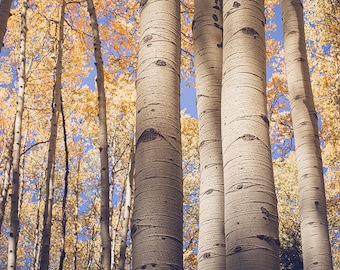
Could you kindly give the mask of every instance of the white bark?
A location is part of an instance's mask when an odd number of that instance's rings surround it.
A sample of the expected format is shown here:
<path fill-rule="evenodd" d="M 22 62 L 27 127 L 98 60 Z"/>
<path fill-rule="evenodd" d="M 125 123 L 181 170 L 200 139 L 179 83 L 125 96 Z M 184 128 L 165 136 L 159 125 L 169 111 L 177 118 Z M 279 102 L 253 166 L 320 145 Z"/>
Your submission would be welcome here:
<path fill-rule="evenodd" d="M 20 178 L 20 158 L 21 144 L 22 122 L 22 118 L 24 107 L 24 98 L 26 79 L 26 45 L 27 27 L 26 23 L 27 1 L 23 0 L 21 11 L 21 27 L 19 60 L 18 83 L 18 87 L 17 108 L 15 118 L 13 141 L 13 155 L 12 178 L 12 194 L 10 194 L 11 199 L 10 222 L 10 229 L 8 243 L 8 269 L 16 269 L 17 257 L 17 248 L 19 228 L 19 221 L 18 210 L 19 206 L 18 202 L 19 198 Z"/>
<path fill-rule="evenodd" d="M 0 192 L 1 192 L 0 197 L 0 235 L 2 230 L 1 230 L 5 214 L 5 210 L 6 206 L 8 193 L 10 184 L 10 177 L 12 165 L 13 157 L 13 144 L 14 138 L 13 133 L 12 131 L 10 137 L 10 141 L 6 143 L 7 156 L 5 158 L 5 166 L 3 178 L 3 181 L 1 185 Z"/>
<path fill-rule="evenodd" d="M 198 269 L 225 269 L 226 257 L 224 230 L 224 195 L 223 172 L 222 153 L 221 130 L 221 101 L 222 67 L 222 5 L 221 1 L 209 0 L 195 0 L 195 11 L 193 27 L 195 56 L 195 63 L 197 102 L 199 130 L 201 175 L 200 186 L 200 204 L 198 254 Z"/>
<path fill-rule="evenodd" d="M 133 269 L 147 269 L 151 268 L 164 269 L 183 269 L 182 219 L 183 189 L 181 164 L 180 117 L 179 105 L 180 91 L 180 78 L 179 73 L 180 69 L 180 9 L 178 0 L 142 0 L 141 5 L 141 37 L 137 78 L 137 104 L 136 127 L 136 169 L 134 208 L 131 231 L 133 248 Z"/>
<path fill-rule="evenodd" d="M 51 125 L 49 143 L 48 158 L 46 172 L 46 195 L 44 212 L 44 216 L 42 238 L 42 243 L 40 259 L 40 270 L 48 270 L 49 264 L 50 248 L 50 244 L 52 221 L 52 215 L 54 183 L 54 170 L 55 162 L 56 146 L 58 130 L 58 120 L 60 115 L 61 109 L 61 92 L 62 86 L 61 82 L 62 68 L 63 46 L 64 30 L 65 2 L 66 1 L 62 0 L 60 13 L 59 30 L 58 44 L 57 57 L 57 61 L 55 71 L 55 82 L 53 91 L 54 93 L 53 97 L 52 110 Z"/>
<path fill-rule="evenodd" d="M 277 204 L 274 185 L 267 115 L 266 86 L 265 41 L 264 27 L 265 23 L 264 10 L 264 1 L 232 0 L 225 0 L 223 4 L 224 21 L 223 26 L 223 69 L 222 92 L 222 136 L 225 194 L 225 224 L 226 246 L 226 269 L 279 269 L 279 249 Z"/>
<path fill-rule="evenodd" d="M 124 270 L 125 263 L 126 259 L 126 255 L 127 241 L 129 229 L 129 225 L 131 214 L 132 194 L 132 190 L 134 179 L 135 157 L 135 149 L 134 151 L 135 146 L 133 142 L 131 151 L 130 162 L 129 175 L 127 179 L 126 188 L 125 202 L 123 218 L 122 227 L 122 236 L 120 246 L 120 254 L 118 270 Z"/>
<path fill-rule="evenodd" d="M 100 184 L 101 188 L 101 217 L 100 221 L 101 239 L 101 269 L 109 270 L 111 267 L 111 240 L 109 231 L 110 229 L 110 218 L 109 181 L 108 151 L 106 108 L 106 101 L 104 85 L 104 76 L 103 63 L 101 49 L 101 44 L 97 19 L 94 5 L 92 0 L 87 0 L 91 23 L 92 31 L 94 42 L 94 54 L 96 63 L 97 75 L 96 81 L 97 85 L 99 108 L 99 119 L 100 163 L 100 170 L 101 180 Z"/>
<path fill-rule="evenodd" d="M 328 230 L 324 181 L 323 176 L 323 170 L 318 132 L 318 124 L 311 87 L 307 57 L 304 31 L 303 10 L 302 5 L 300 0 L 281 0 L 281 6 L 283 19 L 284 41 L 286 70 L 294 133 L 298 172 L 299 186 L 299 194 L 302 246 L 302 252 L 304 265 L 304 269 L 332 269 L 332 261 Z"/>

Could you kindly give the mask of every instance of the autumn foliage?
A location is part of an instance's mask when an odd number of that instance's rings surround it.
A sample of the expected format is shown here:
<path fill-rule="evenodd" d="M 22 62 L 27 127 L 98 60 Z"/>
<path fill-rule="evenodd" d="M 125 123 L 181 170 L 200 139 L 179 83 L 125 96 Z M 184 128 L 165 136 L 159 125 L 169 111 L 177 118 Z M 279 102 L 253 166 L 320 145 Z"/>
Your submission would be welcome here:
<path fill-rule="evenodd" d="M 100 200 L 99 113 L 92 31 L 86 1 L 66 1 L 64 31 L 62 47 L 63 55 L 61 86 L 64 120 L 60 117 L 58 121 L 58 132 L 53 170 L 53 209 L 49 269 L 55 269 L 59 266 L 62 232 L 63 210 L 67 221 L 64 248 L 65 254 L 64 269 L 100 269 L 101 262 L 100 221 L 101 204 Z M 46 189 L 45 182 L 54 98 L 54 88 L 58 55 L 61 0 L 32 0 L 28 2 L 27 19 L 25 94 L 21 137 L 19 207 L 19 230 L 17 254 L 17 269 L 39 269 Z M 106 100 L 107 135 L 109 170 L 109 220 L 110 226 L 112 269 L 117 268 L 122 258 L 120 253 L 123 236 L 124 207 L 126 203 L 132 157 L 134 146 L 136 99 L 136 73 L 139 37 L 139 1 L 96 1 L 94 3 L 98 19 L 103 59 Z M 329 228 L 334 269 L 340 269 L 340 212 L 340 41 L 338 37 L 340 29 L 340 6 L 338 1 L 304 0 L 306 37 L 312 87 L 317 113 L 323 161 Z M 283 269 L 302 269 L 301 240 L 298 213 L 297 171 L 295 162 L 294 137 L 286 80 L 280 11 L 276 0 L 267 0 L 266 5 L 267 106 L 279 218 L 281 265 Z M 21 13 L 22 1 L 13 1 L 12 7 L 0 56 L 0 261 L 0 269 L 6 268 L 10 222 L 10 206 L 12 190 L 11 170 L 14 123 L 17 106 L 20 55 Z M 200 175 L 198 125 L 197 120 L 183 110 L 181 114 L 182 136 L 182 159 L 184 196 L 183 209 L 183 256 L 185 269 L 196 269 L 199 220 L 199 185 Z M 194 8 L 193 0 L 182 0 L 181 5 L 181 66 L 182 92 L 194 91 L 194 80 L 192 24 Z M 130 269 L 132 262 L 130 233 L 127 233 L 126 247 L 125 269 Z M 65 207 L 63 203 L 66 170 L 68 174 L 68 192 Z"/>

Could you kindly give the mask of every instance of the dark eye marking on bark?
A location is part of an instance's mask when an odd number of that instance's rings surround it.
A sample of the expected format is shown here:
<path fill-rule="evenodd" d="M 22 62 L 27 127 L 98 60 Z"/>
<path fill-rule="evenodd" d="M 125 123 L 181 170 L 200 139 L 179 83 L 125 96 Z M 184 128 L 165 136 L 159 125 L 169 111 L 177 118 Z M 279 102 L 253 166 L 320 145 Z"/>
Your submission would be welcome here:
<path fill-rule="evenodd" d="M 242 251 L 242 247 L 240 246 L 238 246 L 234 248 L 234 253 L 237 253 Z"/>
<path fill-rule="evenodd" d="M 141 0 L 140 5 L 141 8 L 145 6 L 147 4 L 148 0 Z"/>
<path fill-rule="evenodd" d="M 218 24 L 219 23 L 214 23 L 214 26 L 223 31 L 223 27 Z"/>
<path fill-rule="evenodd" d="M 270 236 L 264 235 L 257 235 L 257 237 L 261 240 L 262 240 L 273 243 L 279 246 L 280 244 L 280 243 L 279 239 L 276 239 Z"/>
<path fill-rule="evenodd" d="M 259 35 L 257 31 L 253 28 L 249 27 L 245 27 L 241 29 L 242 33 L 250 35 Z"/>
<path fill-rule="evenodd" d="M 240 7 L 242 5 L 238 2 L 236 0 L 233 4 L 233 7 L 236 8 Z"/>
<path fill-rule="evenodd" d="M 131 234 L 133 235 L 137 230 L 137 229 L 136 225 L 133 225 L 131 229 Z"/>
<path fill-rule="evenodd" d="M 212 7 L 215 9 L 220 10 L 220 7 L 216 5 Z"/>
<path fill-rule="evenodd" d="M 204 253 L 203 255 L 203 259 L 204 257 L 206 259 L 211 257 L 211 255 L 208 251 L 208 253 Z"/>
<path fill-rule="evenodd" d="M 298 32 L 294 30 L 292 31 L 290 31 L 287 35 L 297 34 Z"/>
<path fill-rule="evenodd" d="M 215 14 L 213 14 L 212 17 L 214 21 L 218 21 L 218 16 Z"/>
<path fill-rule="evenodd" d="M 297 100 L 303 98 L 303 95 L 296 95 L 294 98 L 294 100 Z"/>
<path fill-rule="evenodd" d="M 239 190 L 243 188 L 243 184 L 238 184 L 236 187 L 236 189 L 240 189 Z"/>
<path fill-rule="evenodd" d="M 262 114 L 261 113 L 261 117 L 264 122 L 269 126 L 269 121 L 267 116 Z"/>
<path fill-rule="evenodd" d="M 305 59 L 301 57 L 297 59 L 297 61 L 304 62 L 306 62 L 306 59 Z"/>
<path fill-rule="evenodd" d="M 150 35 L 145 36 L 142 41 L 143 42 L 147 42 L 151 41 L 153 37 L 151 33 Z"/>
<path fill-rule="evenodd" d="M 154 140 L 158 137 L 163 137 L 159 132 L 152 128 L 147 128 L 149 129 L 144 130 L 140 136 L 137 141 L 137 146 L 142 142 L 148 142 Z"/>
<path fill-rule="evenodd" d="M 215 190 L 212 189 L 210 189 L 206 191 L 205 194 L 209 195 L 210 194 Z"/>
<path fill-rule="evenodd" d="M 266 216 L 262 218 L 266 219 L 269 219 L 270 215 L 269 211 L 265 208 L 263 207 L 259 208 L 261 209 L 261 212 Z"/>
<path fill-rule="evenodd" d="M 155 63 L 156 65 L 161 66 L 166 66 L 166 62 L 163 60 L 157 60 Z"/>
<path fill-rule="evenodd" d="M 219 48 L 222 48 L 223 47 L 223 43 L 221 43 L 217 44 L 218 49 Z"/>
<path fill-rule="evenodd" d="M 239 138 L 246 141 L 259 140 L 257 139 L 259 138 L 254 135 L 248 134 L 246 134 L 240 137 Z"/>

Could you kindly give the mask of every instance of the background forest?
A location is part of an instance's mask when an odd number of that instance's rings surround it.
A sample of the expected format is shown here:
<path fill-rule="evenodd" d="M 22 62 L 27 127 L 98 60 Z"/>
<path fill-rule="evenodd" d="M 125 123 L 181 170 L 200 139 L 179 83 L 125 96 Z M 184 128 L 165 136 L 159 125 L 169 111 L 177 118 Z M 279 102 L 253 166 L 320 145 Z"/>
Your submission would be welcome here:
<path fill-rule="evenodd" d="M 61 1 L 43 0 L 31 0 L 27 2 L 26 24 L 22 23 L 23 2 L 14 0 L 0 57 L 0 269 L 6 269 L 10 220 L 10 196 L 12 192 L 13 133 L 17 106 L 20 102 L 20 78 L 21 62 L 25 62 L 25 97 L 23 105 L 20 160 L 18 167 L 20 176 L 18 209 L 20 225 L 17 252 L 17 269 L 39 269 L 46 193 L 54 197 L 51 233 L 50 269 L 99 269 L 101 256 L 100 221 L 100 160 L 99 113 L 93 35 L 87 1 L 67 1 L 64 6 Z M 109 165 L 110 233 L 111 239 L 112 269 L 131 269 L 131 251 L 129 225 L 133 203 L 133 170 L 136 99 L 135 85 L 139 36 L 139 0 L 99 1 L 94 0 L 94 4 L 99 27 L 104 68 Z M 334 269 L 340 269 L 340 167 L 340 39 L 340 5 L 338 1 L 328 0 L 304 0 L 304 9 L 307 49 L 314 100 L 318 116 L 324 171 L 329 227 Z M 294 139 L 285 71 L 280 8 L 277 0 L 266 0 L 267 84 L 268 114 L 275 180 L 278 203 L 282 269 L 301 269 L 302 265 L 299 222 L 297 174 L 294 147 Z M 194 11 L 194 0 L 181 0 L 181 84 L 183 97 L 181 117 L 184 191 L 184 251 L 184 269 L 197 269 L 198 211 L 200 169 L 198 127 L 194 99 L 189 100 L 195 88 L 193 54 L 192 22 Z M 47 189 L 46 182 L 50 160 L 49 156 L 53 125 L 57 130 L 54 164 L 50 171 L 53 191 Z M 59 120 L 53 119 L 58 70 L 62 76 L 60 81 L 62 102 Z M 63 6 L 65 14 L 62 34 L 60 21 Z M 62 66 L 58 66 L 58 60 L 62 49 Z M 23 45 L 22 33 L 27 31 L 27 35 Z M 26 53 L 23 60 L 22 47 Z"/>

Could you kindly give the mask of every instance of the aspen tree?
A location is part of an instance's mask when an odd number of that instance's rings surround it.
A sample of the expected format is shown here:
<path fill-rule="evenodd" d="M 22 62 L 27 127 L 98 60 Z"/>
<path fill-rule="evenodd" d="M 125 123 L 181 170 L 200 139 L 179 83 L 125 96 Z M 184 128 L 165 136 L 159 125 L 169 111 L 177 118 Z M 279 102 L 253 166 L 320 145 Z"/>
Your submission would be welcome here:
<path fill-rule="evenodd" d="M 135 145 L 133 141 L 131 148 L 130 161 L 129 174 L 127 178 L 124 210 L 122 226 L 122 237 L 120 245 L 120 253 L 118 269 L 120 270 L 124 270 L 124 269 L 126 258 L 127 241 L 129 229 L 129 225 L 131 213 L 132 199 L 132 190 L 135 174 L 134 176 L 135 160 Z"/>
<path fill-rule="evenodd" d="M 308 65 L 307 58 L 304 29 L 303 8 L 300 0 L 280 0 L 283 20 L 285 59 L 290 104 L 293 124 L 295 143 L 298 172 L 300 213 L 303 263 L 304 263 L 304 269 L 332 269 L 332 262 L 327 220 L 325 190 L 323 175 L 323 169 L 318 131 L 318 122 L 314 104 Z"/>
<path fill-rule="evenodd" d="M 59 266 L 59 270 L 62 270 L 64 267 L 64 262 L 66 255 L 66 250 L 65 252 L 66 244 L 66 231 L 67 221 L 66 210 L 68 193 L 69 185 L 69 153 L 67 139 L 66 123 L 65 114 L 63 106 L 62 96 L 60 96 L 62 123 L 64 140 L 65 156 L 65 164 L 64 185 L 64 189 L 62 203 L 62 221 L 61 223 L 62 237 L 61 239 L 62 245 L 60 249 L 61 254 L 60 255 Z"/>
<path fill-rule="evenodd" d="M 200 204 L 198 252 L 198 269 L 225 269 L 225 262 L 224 215 L 224 200 L 223 177 L 222 151 L 221 130 L 221 101 L 222 67 L 222 3 L 218 0 L 195 0 L 195 14 L 193 24 L 194 45 L 197 103 L 199 129 L 201 177 L 200 184 Z"/>
<path fill-rule="evenodd" d="M 180 0 L 145 0 L 140 2 L 141 12 L 140 16 L 141 30 L 137 77 L 136 134 L 135 178 L 134 207 L 131 232 L 132 242 L 133 269 L 148 269 L 154 267 L 158 269 L 183 269 L 182 231 L 183 209 L 183 195 L 181 146 L 179 101 L 180 91 Z"/>
<path fill-rule="evenodd" d="M 232 0 L 225 0 L 223 4 L 223 65 L 222 88 L 222 133 L 225 203 L 226 269 L 279 269 L 279 248 L 277 203 L 275 193 L 268 125 L 266 93 L 266 77 L 264 1 Z"/>
<path fill-rule="evenodd" d="M 18 214 L 19 202 L 20 176 L 20 162 L 22 123 L 22 119 L 24 108 L 24 98 L 26 82 L 26 47 L 27 29 L 26 18 L 28 6 L 27 5 L 27 0 L 23 0 L 21 10 L 21 26 L 19 59 L 18 82 L 18 88 L 17 107 L 13 135 L 13 145 L 12 152 L 13 150 L 12 181 L 12 185 L 11 187 L 12 191 L 10 195 L 11 200 L 10 219 L 10 228 L 8 242 L 8 262 L 7 269 L 16 269 L 17 265 L 17 248 L 19 233 L 19 218 Z"/>
<path fill-rule="evenodd" d="M 10 15 L 10 11 L 12 2 L 12 0 L 1 0 L 0 3 L 0 51 L 2 50 L 4 37 L 6 32 L 7 22 Z"/>
<path fill-rule="evenodd" d="M 5 166 L 3 180 L 0 187 L 0 233 L 1 235 L 1 230 L 3 223 L 5 215 L 5 211 L 6 207 L 7 199 L 8 194 L 10 185 L 10 177 L 12 165 L 13 157 L 13 144 L 14 138 L 13 133 L 12 131 L 10 137 L 9 142 L 6 143 L 7 155 L 6 153 L 5 162 Z"/>
<path fill-rule="evenodd" d="M 97 18 L 94 5 L 92 0 L 87 0 L 88 7 L 88 11 L 90 15 L 92 31 L 94 42 L 94 49 L 95 63 L 97 71 L 97 75 L 96 82 L 98 94 L 99 118 L 100 163 L 100 170 L 101 202 L 100 219 L 101 241 L 101 269 L 107 270 L 111 268 L 111 240 L 109 232 L 110 225 L 109 182 L 108 150 L 106 110 L 106 101 L 104 85 L 104 76 L 103 63 L 101 49 L 101 43 L 100 38 Z"/>
<path fill-rule="evenodd" d="M 64 31 L 65 1 L 61 0 L 61 4 L 59 26 L 58 45 L 55 72 L 55 81 L 53 91 L 52 113 L 49 143 L 48 157 L 45 180 L 46 180 L 46 195 L 43 219 L 44 217 L 43 225 L 41 254 L 40 255 L 40 270 L 46 270 L 49 268 L 50 246 L 51 234 L 52 220 L 53 216 L 52 216 L 54 189 L 54 171 L 56 150 L 56 146 L 58 131 L 58 121 L 61 111 L 61 95 L 62 81 L 61 83 L 62 67 L 63 47 Z"/>

